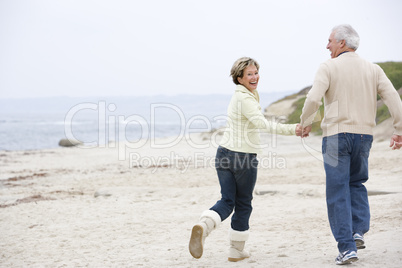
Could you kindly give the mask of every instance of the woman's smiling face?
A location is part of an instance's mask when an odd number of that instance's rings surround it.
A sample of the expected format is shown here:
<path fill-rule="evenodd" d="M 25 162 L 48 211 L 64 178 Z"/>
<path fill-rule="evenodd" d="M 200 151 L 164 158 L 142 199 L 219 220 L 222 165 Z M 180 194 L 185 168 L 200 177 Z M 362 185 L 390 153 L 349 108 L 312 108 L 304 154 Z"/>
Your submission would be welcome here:
<path fill-rule="evenodd" d="M 245 87 L 250 91 L 257 89 L 259 78 L 259 73 L 257 67 L 253 65 L 250 65 L 246 67 L 243 72 L 243 77 L 238 77 L 238 82 Z"/>

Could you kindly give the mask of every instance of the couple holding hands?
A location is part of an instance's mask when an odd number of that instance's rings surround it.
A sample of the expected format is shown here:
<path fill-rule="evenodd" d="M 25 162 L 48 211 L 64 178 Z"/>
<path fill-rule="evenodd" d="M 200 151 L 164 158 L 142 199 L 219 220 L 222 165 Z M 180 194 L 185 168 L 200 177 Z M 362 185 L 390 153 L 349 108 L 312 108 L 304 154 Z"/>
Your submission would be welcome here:
<path fill-rule="evenodd" d="M 326 176 L 326 196 L 328 217 L 332 233 L 337 243 L 339 254 L 335 260 L 338 265 L 347 264 L 358 260 L 357 249 L 365 249 L 364 234 L 369 231 L 370 215 L 367 191 L 364 184 L 368 179 L 368 159 L 373 139 L 373 129 L 375 125 L 377 93 L 389 109 L 393 120 L 394 134 L 391 138 L 390 147 L 399 150 L 402 146 L 402 104 L 399 95 L 388 78 L 380 67 L 361 58 L 355 52 L 359 45 L 359 34 L 349 25 L 345 24 L 332 28 L 327 47 L 331 53 L 331 59 L 321 64 L 316 74 L 313 85 L 307 96 L 300 119 L 300 124 L 282 124 L 268 121 L 261 112 L 257 88 L 259 79 L 259 65 L 255 60 L 245 57 L 239 59 L 232 65 L 231 76 L 236 87 L 228 108 L 228 119 L 227 126 L 217 151 L 215 163 L 221 191 L 221 199 L 209 209 L 203 212 L 197 224 L 193 226 L 189 244 L 189 251 L 194 258 L 201 258 L 203 251 L 205 238 L 223 221 L 234 212 L 231 218 L 230 243 L 228 260 L 236 262 L 251 256 L 245 249 L 245 243 L 249 236 L 249 220 L 252 210 L 253 189 L 256 183 L 258 164 L 257 155 L 260 142 L 259 129 L 272 133 L 283 135 L 296 135 L 303 138 L 308 136 L 316 113 L 324 98 L 325 115 L 321 124 L 323 132 L 322 151 Z"/>

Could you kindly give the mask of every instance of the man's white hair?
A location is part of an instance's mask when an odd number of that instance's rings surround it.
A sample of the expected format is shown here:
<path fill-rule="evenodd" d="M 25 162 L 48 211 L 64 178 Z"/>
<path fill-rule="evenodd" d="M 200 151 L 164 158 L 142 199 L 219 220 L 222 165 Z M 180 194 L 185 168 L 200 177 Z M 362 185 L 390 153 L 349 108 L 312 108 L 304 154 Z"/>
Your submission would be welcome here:
<path fill-rule="evenodd" d="M 358 34 L 350 25 L 346 24 L 342 24 L 342 25 L 335 26 L 332 30 L 335 34 L 334 33 L 334 37 L 337 41 L 338 42 L 342 40 L 345 40 L 346 46 L 356 51 L 359 46 L 359 44 L 360 38 Z"/>

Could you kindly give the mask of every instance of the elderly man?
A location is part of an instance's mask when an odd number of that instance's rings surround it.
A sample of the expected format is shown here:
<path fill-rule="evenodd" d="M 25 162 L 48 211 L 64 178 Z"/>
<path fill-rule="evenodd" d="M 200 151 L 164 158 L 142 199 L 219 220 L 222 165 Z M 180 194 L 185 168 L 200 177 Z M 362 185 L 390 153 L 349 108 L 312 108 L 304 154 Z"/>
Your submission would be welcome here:
<path fill-rule="evenodd" d="M 301 124 L 304 129 L 304 136 L 307 136 L 311 129 L 311 124 L 316 113 L 324 98 L 325 115 L 321 125 L 323 133 L 322 151 L 326 176 L 326 196 L 328 215 L 331 230 L 338 244 L 339 255 L 336 259 L 336 264 L 347 264 L 358 260 L 357 249 L 365 248 L 363 235 L 369 230 L 370 220 L 370 212 L 367 191 L 363 184 L 368 180 L 368 159 L 373 139 L 373 129 L 375 125 L 377 94 L 380 96 L 389 109 L 393 120 L 394 134 L 391 138 L 391 149 L 400 149 L 402 145 L 402 104 L 399 96 L 392 84 L 380 67 L 361 58 L 355 52 L 359 45 L 359 34 L 349 25 L 340 25 L 334 27 L 330 35 L 327 47 L 331 53 L 331 59 L 321 64 L 317 72 L 312 88 L 307 96 L 301 116 Z"/>

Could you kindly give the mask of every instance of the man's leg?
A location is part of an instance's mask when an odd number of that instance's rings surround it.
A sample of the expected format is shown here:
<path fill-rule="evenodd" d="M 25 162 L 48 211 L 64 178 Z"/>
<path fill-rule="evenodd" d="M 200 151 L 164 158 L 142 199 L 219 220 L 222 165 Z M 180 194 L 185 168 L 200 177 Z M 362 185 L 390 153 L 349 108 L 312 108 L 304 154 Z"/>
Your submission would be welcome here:
<path fill-rule="evenodd" d="M 368 180 L 368 159 L 373 137 L 369 135 L 361 135 L 355 134 L 355 143 L 353 153 L 351 157 L 350 191 L 351 193 L 351 205 L 352 211 L 353 233 L 357 233 L 361 235 L 368 232 L 370 224 L 370 211 L 368 199 L 367 190 L 363 184 Z"/>
<path fill-rule="evenodd" d="M 322 150 L 324 161 L 324 166 L 326 174 L 326 193 L 328 216 L 331 230 L 338 244 L 339 253 L 349 250 L 357 251 L 356 246 L 352 236 L 352 223 L 351 200 L 349 185 L 350 177 L 350 153 L 352 149 L 351 146 L 350 134 L 346 133 L 342 133 L 328 137 L 324 137 Z"/>

